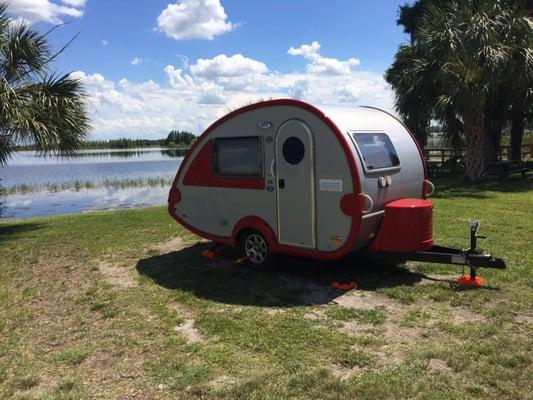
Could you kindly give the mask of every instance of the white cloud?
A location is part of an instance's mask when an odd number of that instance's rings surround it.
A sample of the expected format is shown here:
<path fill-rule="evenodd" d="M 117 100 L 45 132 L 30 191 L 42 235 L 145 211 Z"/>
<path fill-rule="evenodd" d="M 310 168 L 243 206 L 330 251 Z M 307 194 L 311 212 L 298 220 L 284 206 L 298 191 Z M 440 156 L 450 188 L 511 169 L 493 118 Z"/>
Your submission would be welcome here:
<path fill-rule="evenodd" d="M 196 63 L 190 66 L 190 70 L 194 75 L 210 79 L 210 78 L 225 77 L 234 77 L 253 74 L 260 74 L 265 73 L 269 70 L 264 63 L 245 57 L 240 54 L 237 54 L 229 57 L 224 54 L 220 54 L 211 59 L 198 59 Z"/>
<path fill-rule="evenodd" d="M 350 74 L 351 68 L 360 64 L 360 60 L 355 58 L 350 58 L 347 60 L 343 61 L 333 58 L 322 57 L 319 52 L 321 46 L 317 41 L 313 41 L 310 45 L 304 44 L 298 48 L 290 47 L 287 52 L 289 55 L 298 56 L 302 56 L 306 59 L 312 61 L 307 67 L 308 72 L 315 74 L 340 75 Z"/>
<path fill-rule="evenodd" d="M 189 75 L 182 75 L 182 69 L 177 69 L 172 66 L 173 65 L 169 65 L 164 68 L 169 80 L 170 86 L 176 89 L 192 89 L 194 86 L 193 78 Z"/>
<path fill-rule="evenodd" d="M 67 5 L 61 5 L 60 3 L 49 0 L 10 0 L 8 3 L 8 12 L 16 17 L 20 17 L 30 22 L 42 21 L 57 24 L 62 22 L 62 17 L 68 17 L 79 18 L 83 16 L 84 10 L 85 0 L 62 0 L 62 3 Z"/>
<path fill-rule="evenodd" d="M 319 52 L 321 45 L 316 41 L 312 41 L 311 45 L 303 44 L 299 48 L 295 48 L 291 46 L 287 52 L 288 54 L 296 56 L 301 54 L 304 58 L 313 60 L 319 57 Z"/>
<path fill-rule="evenodd" d="M 104 46 L 104 47 L 108 45 L 109 43 L 108 41 L 104 39 L 104 40 L 101 41 L 101 45 Z"/>
<path fill-rule="evenodd" d="M 64 3 L 72 6 L 79 7 L 84 7 L 87 0 L 60 0 Z"/>
<path fill-rule="evenodd" d="M 167 65 L 164 69 L 167 79 L 167 83 L 159 84 L 151 80 L 143 82 L 133 82 L 124 78 L 114 83 L 100 74 L 89 74 L 79 71 L 72 74 L 86 84 L 93 115 L 94 137 L 98 139 L 117 137 L 164 137 L 171 129 L 184 129 L 199 134 L 209 125 L 228 111 L 258 100 L 287 97 L 297 98 L 319 105 L 372 105 L 393 112 L 393 97 L 392 90 L 381 75 L 368 71 L 354 71 L 349 61 L 322 57 L 319 52 L 321 46 L 315 42 L 289 51 L 295 55 L 302 56 L 309 62 L 305 69 L 290 73 L 281 73 L 270 69 L 262 62 L 240 54 L 232 55 L 221 54 L 209 59 L 199 59 L 192 63 L 179 66 Z M 341 65 L 342 73 L 317 72 L 318 66 L 329 64 L 336 66 Z"/>
<path fill-rule="evenodd" d="M 146 58 L 142 58 L 136 57 L 130 61 L 130 64 L 134 65 L 138 65 L 145 62 L 150 61 Z"/>
<path fill-rule="evenodd" d="M 161 13 L 157 19 L 157 28 L 168 36 L 177 40 L 198 39 L 205 39 L 210 40 L 217 36 L 235 29 L 236 25 L 227 20 L 227 16 L 224 9 L 219 0 L 181 0 L 174 4 L 169 4 Z"/>

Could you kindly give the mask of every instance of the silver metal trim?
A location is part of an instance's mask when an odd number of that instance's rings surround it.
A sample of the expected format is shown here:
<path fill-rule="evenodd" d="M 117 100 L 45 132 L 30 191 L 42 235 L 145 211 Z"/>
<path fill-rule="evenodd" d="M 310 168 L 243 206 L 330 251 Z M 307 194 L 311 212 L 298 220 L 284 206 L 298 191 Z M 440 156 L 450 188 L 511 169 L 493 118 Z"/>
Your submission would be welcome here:
<path fill-rule="evenodd" d="M 375 212 L 366 214 L 362 216 L 362 219 L 366 219 L 374 217 L 383 215 L 385 212 L 385 210 L 380 210 Z"/>

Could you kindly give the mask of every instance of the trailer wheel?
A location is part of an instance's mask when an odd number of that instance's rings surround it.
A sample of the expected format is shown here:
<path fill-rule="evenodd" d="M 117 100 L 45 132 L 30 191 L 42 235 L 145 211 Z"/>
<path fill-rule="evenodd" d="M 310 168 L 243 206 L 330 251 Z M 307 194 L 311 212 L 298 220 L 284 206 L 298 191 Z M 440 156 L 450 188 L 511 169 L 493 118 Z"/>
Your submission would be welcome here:
<path fill-rule="evenodd" d="M 254 230 L 247 230 L 242 233 L 240 242 L 241 250 L 244 256 L 247 257 L 247 263 L 251 266 L 262 268 L 267 268 L 271 262 L 271 256 L 269 253 L 268 243 L 262 234 Z"/>

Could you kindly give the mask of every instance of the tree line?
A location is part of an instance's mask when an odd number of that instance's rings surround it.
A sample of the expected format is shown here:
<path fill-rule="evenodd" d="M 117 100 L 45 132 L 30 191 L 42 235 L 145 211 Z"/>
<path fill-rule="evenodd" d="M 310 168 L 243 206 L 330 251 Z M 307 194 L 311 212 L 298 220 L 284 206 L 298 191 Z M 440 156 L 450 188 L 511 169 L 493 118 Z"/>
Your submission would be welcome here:
<path fill-rule="evenodd" d="M 422 145 L 426 143 L 432 121 L 437 121 L 454 147 L 458 147 L 464 142 L 466 149 L 466 173 L 471 181 L 481 181 L 486 177 L 487 163 L 497 161 L 504 128 L 510 129 L 511 158 L 519 161 L 525 125 L 533 118 L 533 20 L 533 0 L 418 0 L 413 3 L 401 6 L 397 22 L 409 36 L 409 43 L 400 46 L 392 65 L 386 72 L 385 77 L 394 89 L 396 97 L 396 109 Z"/>
<path fill-rule="evenodd" d="M 173 130 L 166 136 L 168 137 L 161 139 L 129 139 L 127 138 L 113 139 L 105 141 L 86 141 L 82 144 L 82 148 L 87 149 L 104 149 L 102 148 L 121 149 L 156 146 L 167 147 L 189 147 L 197 137 L 192 132 Z"/>
<path fill-rule="evenodd" d="M 196 137 L 192 132 L 172 130 L 167 137 L 162 139 L 137 139 L 123 138 L 106 140 L 90 141 L 81 141 L 79 148 L 82 149 L 127 149 L 143 147 L 172 147 L 181 148 L 188 147 L 193 143 Z M 19 145 L 14 148 L 17 150 L 40 150 L 38 144 L 28 144 L 24 145 Z"/>

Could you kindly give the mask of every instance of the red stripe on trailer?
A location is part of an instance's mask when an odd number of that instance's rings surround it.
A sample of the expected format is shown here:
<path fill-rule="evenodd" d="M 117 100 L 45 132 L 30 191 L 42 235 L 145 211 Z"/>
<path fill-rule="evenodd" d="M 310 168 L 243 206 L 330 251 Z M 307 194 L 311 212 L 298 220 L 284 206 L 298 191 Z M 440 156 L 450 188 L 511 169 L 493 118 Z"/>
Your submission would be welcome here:
<path fill-rule="evenodd" d="M 221 177 L 214 174 L 212 161 L 213 157 L 214 140 L 210 140 L 203 146 L 194 159 L 188 169 L 183 180 L 183 184 L 187 186 L 218 187 L 233 188 L 250 189 L 265 190 L 265 179 L 262 177 Z"/>
<path fill-rule="evenodd" d="M 182 172 L 189 159 L 196 149 L 213 130 L 225 122 L 243 113 L 261 108 L 275 106 L 292 106 L 301 108 L 313 114 L 323 121 L 334 133 L 337 137 L 346 155 L 352 177 L 354 194 L 359 194 L 361 191 L 360 179 L 355 159 L 350 146 L 346 138 L 342 133 L 334 122 L 330 119 L 319 109 L 308 103 L 299 100 L 289 99 L 278 99 L 265 101 L 249 105 L 236 110 L 226 115 L 215 122 L 210 126 L 204 132 L 194 143 L 185 156 L 179 168 L 173 183 L 173 188 L 176 187 Z M 316 250 L 305 249 L 291 246 L 279 245 L 276 240 L 268 244 L 272 248 L 277 248 L 279 253 L 297 256 L 308 257 L 313 257 L 321 259 L 334 259 L 339 258 L 348 253 L 351 249 L 357 238 L 362 218 L 362 214 L 358 213 L 352 216 L 349 234 L 347 240 L 339 249 L 329 252 L 323 252 Z M 234 244 L 232 237 L 222 237 L 202 231 L 193 227 L 177 215 L 175 211 L 175 207 L 169 207 L 171 216 L 178 222 L 194 233 L 210 240 L 227 244 Z M 264 227 L 257 225 L 245 227 L 260 230 Z"/>

